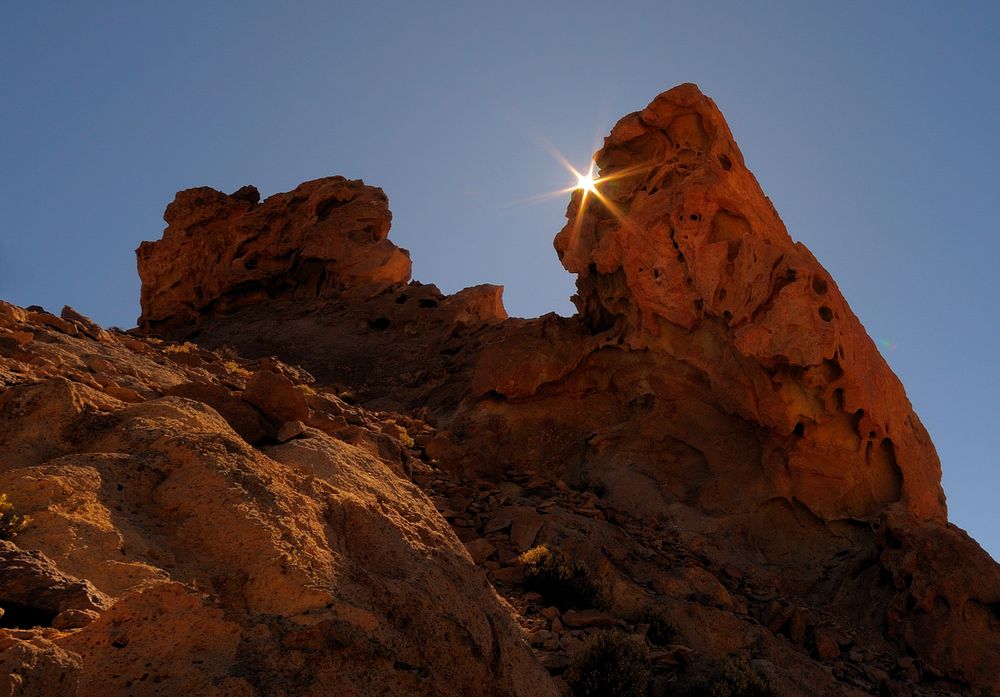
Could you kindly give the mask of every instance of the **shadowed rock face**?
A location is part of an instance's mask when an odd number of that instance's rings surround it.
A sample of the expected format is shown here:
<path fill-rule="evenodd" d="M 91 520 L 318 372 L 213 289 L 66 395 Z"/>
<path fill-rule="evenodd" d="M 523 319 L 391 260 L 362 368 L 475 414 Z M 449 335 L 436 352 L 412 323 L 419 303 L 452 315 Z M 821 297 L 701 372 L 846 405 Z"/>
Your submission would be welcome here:
<path fill-rule="evenodd" d="M 947 524 L 937 455 L 903 390 L 827 273 L 803 245 L 794 242 L 748 169 L 719 110 L 694 85 L 682 85 L 660 95 L 647 107 L 620 120 L 594 158 L 601 169 L 596 193 L 575 192 L 554 246 L 565 268 L 577 275 L 576 316 L 507 319 L 497 286 L 480 286 L 446 297 L 434 287 L 409 281 L 408 257 L 386 239 L 389 218 L 381 191 L 339 178 L 311 181 L 257 205 L 245 190 L 230 196 L 202 188 L 181 193 L 168 209 L 165 239 L 138 249 L 143 286 L 141 330 L 216 348 L 225 345 L 251 357 L 274 355 L 305 366 L 321 383 L 348 390 L 362 405 L 417 414 L 437 428 L 422 450 L 457 478 L 499 481 L 513 472 L 599 493 L 602 503 L 652 524 L 682 530 L 701 560 L 756 580 L 803 604 L 827 609 L 878 650 L 917 655 L 931 674 L 988 689 L 1000 689 L 982 656 L 997 655 L 1000 578 L 997 566 L 964 534 Z M 816 645 L 801 616 L 769 608 L 754 617 Z M 573 538 L 568 524 L 549 530 L 552 541 Z"/>

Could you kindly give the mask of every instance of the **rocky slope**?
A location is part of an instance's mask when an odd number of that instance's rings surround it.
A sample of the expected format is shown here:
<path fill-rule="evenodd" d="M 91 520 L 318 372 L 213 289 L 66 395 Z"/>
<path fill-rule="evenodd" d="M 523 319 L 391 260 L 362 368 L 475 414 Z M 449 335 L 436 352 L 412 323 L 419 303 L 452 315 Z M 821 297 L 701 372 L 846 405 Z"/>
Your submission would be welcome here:
<path fill-rule="evenodd" d="M 801 244 L 793 242 L 747 167 L 717 107 L 692 85 L 681 85 L 619 121 L 595 157 L 601 172 L 596 193 L 575 192 L 554 245 L 565 267 L 577 275 L 576 316 L 509 319 L 496 286 L 480 286 L 446 297 L 434 286 L 410 282 L 409 256 L 387 239 L 391 216 L 382 190 L 334 176 L 261 201 L 252 186 L 229 195 L 205 188 L 180 192 L 167 210 L 165 236 L 138 249 L 143 313 L 135 335 L 104 331 L 68 308 L 61 317 L 4 305 L 0 318 L 0 488 L 33 522 L 1 551 L 13 572 L 0 576 L 0 600 L 10 628 L 0 642 L 11 694 L 318 694 L 539 695 L 567 693 L 587 637 L 614 630 L 641 638 L 652 675 L 650 695 L 704 694 L 727 655 L 749 660 L 791 695 L 986 695 L 1000 693 L 1000 567 L 946 517 L 937 454 L 902 390 L 827 273 Z M 544 575 L 547 561 L 562 571 L 557 584 Z"/>
<path fill-rule="evenodd" d="M 234 695 L 421 694 L 556 695 L 551 682 L 527 648 L 505 602 L 498 597 L 426 495 L 410 481 L 409 428 L 419 434 L 419 422 L 349 407 L 333 393 L 309 387 L 310 376 L 274 360 L 240 363 L 186 344 L 168 345 L 103 331 L 69 310 L 59 317 L 2 304 L 0 308 L 0 487 L 31 522 L 1 549 L 0 605 L 6 612 L 0 632 L 0 695 Z"/>

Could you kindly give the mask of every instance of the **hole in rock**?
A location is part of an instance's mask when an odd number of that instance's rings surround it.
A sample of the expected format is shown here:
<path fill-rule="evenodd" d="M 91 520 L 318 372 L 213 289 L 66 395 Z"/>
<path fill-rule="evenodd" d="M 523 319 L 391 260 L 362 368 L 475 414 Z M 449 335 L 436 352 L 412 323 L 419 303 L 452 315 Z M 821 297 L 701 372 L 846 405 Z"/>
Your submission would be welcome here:
<path fill-rule="evenodd" d="M 820 278 L 814 278 L 812 282 L 812 287 L 814 291 L 819 295 L 826 295 L 828 288 L 826 281 Z"/>
<path fill-rule="evenodd" d="M 902 548 L 903 544 L 902 540 L 891 532 L 887 530 L 885 534 L 885 538 L 886 546 L 891 549 L 898 550 Z"/>
<path fill-rule="evenodd" d="M 723 312 L 723 317 L 726 322 L 728 322 L 732 319 L 732 315 L 731 311 L 727 310 Z"/>
<path fill-rule="evenodd" d="M 30 629 L 36 627 L 50 627 L 52 622 L 55 617 L 55 613 L 42 609 L 11 602 L 2 602 L 0 606 L 5 611 L 0 620 L 0 628 Z"/>
<path fill-rule="evenodd" d="M 730 172 L 732 165 L 731 160 L 725 155 L 719 155 L 718 159 L 723 169 Z"/>
<path fill-rule="evenodd" d="M 700 220 L 700 215 L 696 213 L 693 213 L 689 215 L 691 221 L 696 221 Z"/>
<path fill-rule="evenodd" d="M 434 308 L 438 306 L 438 301 L 429 298 L 419 299 L 418 306 L 421 308 Z"/>
<path fill-rule="evenodd" d="M 803 422 L 798 422 L 795 426 L 793 430 L 793 434 L 798 437 L 802 437 L 804 434 L 804 429 L 805 427 Z"/>
<path fill-rule="evenodd" d="M 831 309 L 827 306 L 823 306 L 819 308 L 819 315 L 823 321 L 830 322 L 833 318 L 833 313 Z"/>
<path fill-rule="evenodd" d="M 838 361 L 831 359 L 824 359 L 820 367 L 820 374 L 822 375 L 826 382 L 831 383 L 835 382 L 843 376 L 844 372 Z"/>
<path fill-rule="evenodd" d="M 384 330 L 388 328 L 391 323 L 389 319 L 385 317 L 379 317 L 368 322 L 370 328 L 377 330 Z"/>
<path fill-rule="evenodd" d="M 878 576 L 877 585 L 885 587 L 890 587 L 894 585 L 894 580 L 891 572 L 887 569 L 883 567 L 880 567 Z"/>
<path fill-rule="evenodd" d="M 398 304 L 403 304 L 407 302 L 408 298 L 409 297 L 405 294 L 401 294 L 395 298 L 395 302 Z"/>
<path fill-rule="evenodd" d="M 325 201 L 317 206 L 316 213 L 317 220 L 321 222 L 328 218 L 332 211 L 348 203 L 348 201 L 341 201 L 335 198 Z"/>
<path fill-rule="evenodd" d="M 844 390 L 841 388 L 836 388 L 833 392 L 834 401 L 836 406 L 838 410 L 843 410 L 844 406 Z"/>

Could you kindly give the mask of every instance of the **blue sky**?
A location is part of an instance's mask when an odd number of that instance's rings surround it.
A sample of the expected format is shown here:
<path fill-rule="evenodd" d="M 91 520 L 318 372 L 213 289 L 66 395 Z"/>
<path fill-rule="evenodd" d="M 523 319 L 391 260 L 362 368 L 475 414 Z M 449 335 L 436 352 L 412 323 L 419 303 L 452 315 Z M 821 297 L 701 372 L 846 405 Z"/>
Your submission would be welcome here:
<path fill-rule="evenodd" d="M 527 204 L 531 197 L 572 183 L 541 143 L 545 138 L 581 167 L 614 121 L 678 82 L 696 81 L 723 109 L 746 158 L 790 229 L 827 267 L 907 388 L 941 455 L 951 517 L 999 558 L 1000 422 L 996 285 L 1000 248 L 997 221 L 1000 89 L 1000 4 L 989 2 L 725 2 L 575 3 L 61 2 L 6 3 L 0 14 L 0 297 L 19 304 L 72 305 L 106 325 L 133 326 L 139 310 L 133 249 L 163 232 L 162 211 L 177 189 L 206 184 L 229 192 L 251 182 L 267 195 L 319 176 L 341 174 L 385 188 L 394 214 L 393 240 L 412 251 L 416 279 L 436 283 L 447 293 L 482 281 L 504 284 L 511 314 L 571 313 L 572 278 L 558 264 L 550 242 L 562 224 L 566 200 Z"/>

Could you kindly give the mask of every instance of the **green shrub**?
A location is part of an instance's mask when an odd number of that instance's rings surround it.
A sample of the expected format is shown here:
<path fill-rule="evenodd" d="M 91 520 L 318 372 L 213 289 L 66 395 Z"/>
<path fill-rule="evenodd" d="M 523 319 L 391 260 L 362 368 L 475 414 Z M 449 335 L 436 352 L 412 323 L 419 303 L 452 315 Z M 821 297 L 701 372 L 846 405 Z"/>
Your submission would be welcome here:
<path fill-rule="evenodd" d="M 676 643 L 678 633 L 670 621 L 666 608 L 662 606 L 649 605 L 637 617 L 637 623 L 648 624 L 649 629 L 646 635 L 651 643 L 660 646 Z"/>
<path fill-rule="evenodd" d="M 650 672 L 645 648 L 640 638 L 614 630 L 597 633 L 584 644 L 576 655 L 567 676 L 573 697 L 645 697 L 650 679 Z"/>
<path fill-rule="evenodd" d="M 29 517 L 18 514 L 13 510 L 13 505 L 9 501 L 6 493 L 0 493 L 0 539 L 7 540 L 12 538 L 26 527 L 30 521 Z"/>
<path fill-rule="evenodd" d="M 730 658 L 716 667 L 714 674 L 709 678 L 705 693 L 710 697 L 782 697 L 783 692 L 772 674 L 768 671 L 757 668 L 744 659 Z"/>
<path fill-rule="evenodd" d="M 544 544 L 528 550 L 519 557 L 525 572 L 525 587 L 539 593 L 549 602 L 564 610 L 571 607 L 582 608 L 597 607 L 606 609 L 610 600 L 610 593 L 608 587 L 596 580 L 589 567 L 582 560 L 572 559 L 560 552 L 551 550 Z"/>

